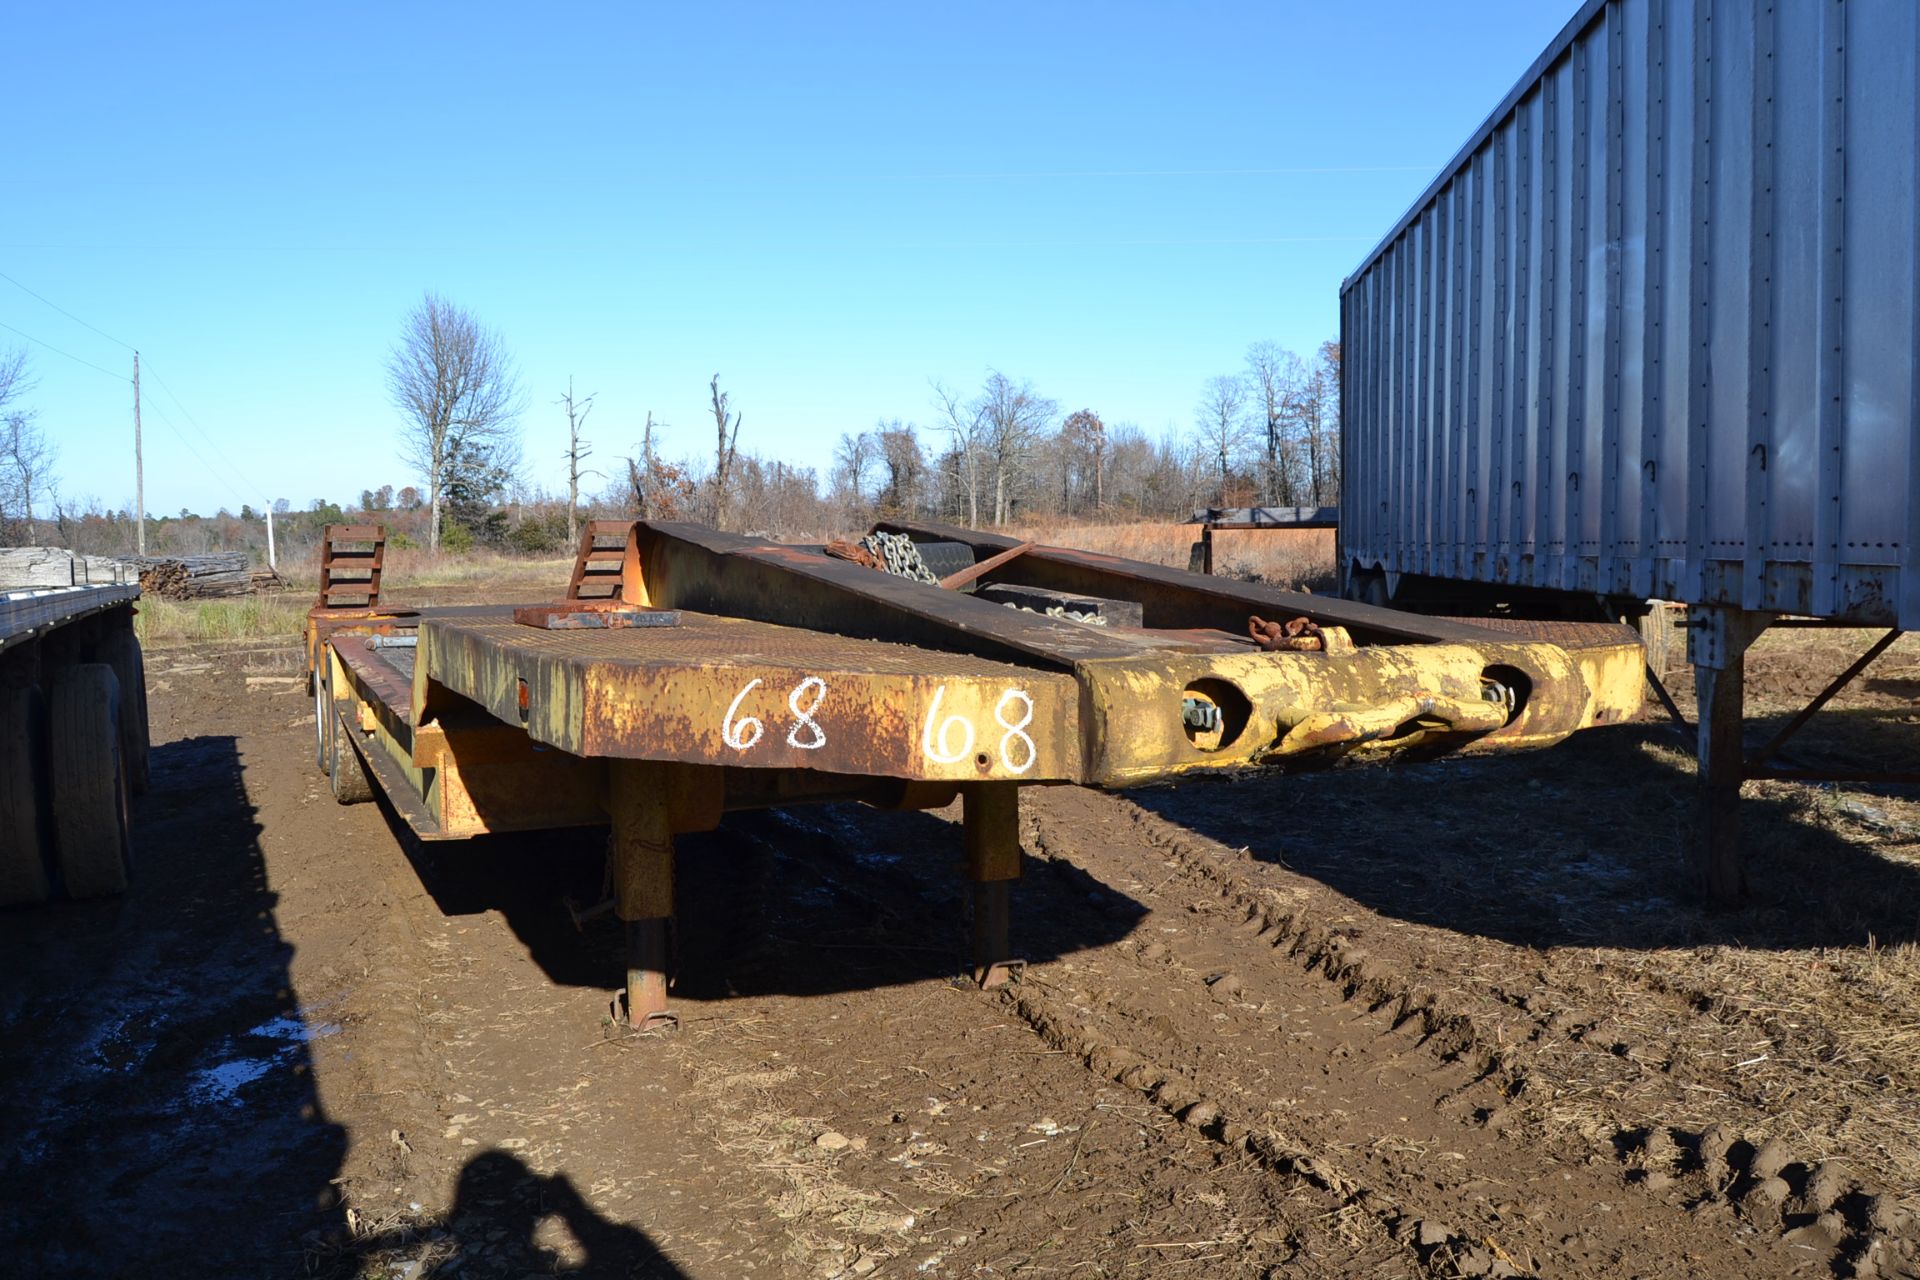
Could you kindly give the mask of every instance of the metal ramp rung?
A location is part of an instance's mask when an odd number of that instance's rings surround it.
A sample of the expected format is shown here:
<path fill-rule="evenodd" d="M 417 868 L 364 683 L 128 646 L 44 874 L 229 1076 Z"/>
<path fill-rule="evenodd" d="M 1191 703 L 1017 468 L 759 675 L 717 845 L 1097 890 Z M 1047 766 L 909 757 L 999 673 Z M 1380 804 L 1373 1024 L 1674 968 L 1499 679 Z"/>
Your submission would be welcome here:
<path fill-rule="evenodd" d="M 329 524 L 325 527 L 319 551 L 319 605 L 323 608 L 374 608 L 378 603 L 386 542 L 384 525 Z"/>
<path fill-rule="evenodd" d="M 582 533 L 566 596 L 570 600 L 621 599 L 626 588 L 624 570 L 627 547 L 634 522 L 614 520 L 588 521 Z"/>

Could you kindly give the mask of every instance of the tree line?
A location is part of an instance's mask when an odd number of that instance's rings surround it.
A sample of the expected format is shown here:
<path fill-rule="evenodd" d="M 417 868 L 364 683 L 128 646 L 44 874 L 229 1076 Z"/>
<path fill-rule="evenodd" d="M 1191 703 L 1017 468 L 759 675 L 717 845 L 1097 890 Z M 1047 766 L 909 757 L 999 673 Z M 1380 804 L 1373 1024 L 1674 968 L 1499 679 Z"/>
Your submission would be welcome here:
<path fill-rule="evenodd" d="M 1201 506 L 1328 505 L 1338 493 L 1340 348 L 1330 340 L 1304 358 L 1266 340 L 1249 345 L 1241 369 L 1211 377 L 1201 386 L 1191 422 L 1152 433 L 1091 406 L 1066 410 L 1027 379 L 992 370 L 971 393 L 934 378 L 919 416 L 882 418 L 870 428 L 841 434 L 826 475 L 741 446 L 744 415 L 716 372 L 708 386 L 713 452 L 667 459 L 656 444 L 663 425 L 647 411 L 637 441 L 611 458 L 588 437 L 598 398 L 569 382 L 543 410 L 542 450 L 554 446 L 567 467 L 565 492 L 553 493 L 524 480 L 529 398 L 503 338 L 464 308 L 431 292 L 407 313 L 385 366 L 386 386 L 399 418 L 397 454 L 419 483 L 365 489 L 345 507 L 317 497 L 299 511 L 279 500 L 277 531 L 290 550 L 300 549 L 329 520 L 373 518 L 390 524 L 397 542 L 459 552 L 478 545 L 535 554 L 570 550 L 585 518 L 691 519 L 725 529 L 799 538 L 832 536 L 878 516 L 942 520 L 972 526 L 1003 526 L 1027 520 L 1184 520 Z M 35 524 L 31 514 L 37 490 L 46 488 L 52 454 L 17 401 L 28 384 L 23 355 L 0 358 L 0 537 L 112 542 L 131 529 L 130 515 L 90 507 Z M 155 523 L 157 545 L 188 552 L 264 543 L 262 513 L 245 508 L 202 520 L 188 512 Z"/>
<path fill-rule="evenodd" d="M 572 545 L 580 519 L 592 516 L 692 519 L 720 527 L 793 536 L 837 531 L 876 515 L 925 517 L 995 527 L 1033 518 L 1184 519 L 1205 505 L 1320 505 L 1334 502 L 1339 483 L 1340 346 L 1330 340 L 1305 359 L 1266 340 L 1249 345 L 1241 369 L 1206 380 L 1187 431 L 1171 426 L 1156 436 L 1089 406 L 1067 411 L 1027 380 L 993 370 L 971 394 L 934 379 L 922 418 L 889 417 L 839 438 L 827 476 L 740 447 L 743 415 L 716 373 L 708 387 L 713 453 L 668 460 L 656 446 L 661 424 L 648 412 L 638 440 L 608 471 L 586 465 L 596 452 L 584 432 L 597 395 L 578 393 L 572 379 L 552 403 L 566 423 L 564 498 L 520 485 L 520 421 L 527 404 L 500 338 L 459 307 L 430 293 L 409 315 L 389 363 L 389 386 L 404 422 L 402 455 L 424 477 L 428 542 Z M 522 534 L 529 518 L 538 522 L 539 537 Z M 585 492 L 583 481 L 604 481 L 597 495 Z"/>

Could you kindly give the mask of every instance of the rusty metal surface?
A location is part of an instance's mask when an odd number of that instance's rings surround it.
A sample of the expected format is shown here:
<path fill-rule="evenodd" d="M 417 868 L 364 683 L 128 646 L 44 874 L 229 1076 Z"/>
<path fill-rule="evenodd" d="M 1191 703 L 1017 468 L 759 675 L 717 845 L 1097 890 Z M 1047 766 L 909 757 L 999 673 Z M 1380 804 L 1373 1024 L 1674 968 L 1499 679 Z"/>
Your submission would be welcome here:
<path fill-rule="evenodd" d="M 679 625 L 680 616 L 677 611 L 628 605 L 618 600 L 570 600 L 560 605 L 522 606 L 513 610 L 514 621 L 520 625 L 549 630 L 605 629 L 610 630 L 640 627 L 670 627 Z"/>
<path fill-rule="evenodd" d="M 632 601 L 778 623 L 812 631 L 886 641 L 1064 670 L 1078 661 L 1148 655 L 1181 643 L 1011 610 L 967 594 L 944 590 L 883 573 L 807 548 L 780 545 L 687 524 L 663 523 L 639 526 L 637 538 L 643 581 L 628 587 Z M 1244 618 L 1223 629 L 1239 630 Z M 1038 550 L 1014 563 L 1025 564 Z"/>
<path fill-rule="evenodd" d="M 511 604 L 405 612 L 314 610 L 309 634 L 332 642 L 340 681 L 367 702 L 360 721 L 405 773 L 444 834 L 604 821 L 607 760 L 672 761 L 689 799 L 676 823 L 711 824 L 727 808 L 833 796 L 895 803 L 873 787 L 1069 781 L 1119 787 L 1201 771 L 1236 770 L 1305 754 L 1423 747 L 1482 752 L 1550 744 L 1581 728 L 1630 715 L 1641 699 L 1642 650 L 1627 627 L 1437 620 L 1042 546 L 1002 560 L 984 579 L 1138 603 L 1146 627 L 1096 626 L 1028 613 L 800 548 L 683 525 L 629 525 L 620 600 L 531 607 L 543 619 L 560 610 L 677 609 L 678 627 L 566 631 L 521 625 Z M 409 682 L 372 636 L 408 630 L 418 647 Z M 941 526 L 907 526 L 919 534 L 968 542 L 990 557 L 1019 543 Z"/>
<path fill-rule="evenodd" d="M 1263 585 L 1216 578 L 1105 554 L 1043 545 L 1025 553 L 996 575 L 996 580 L 1093 595 L 1122 596 L 1142 603 L 1147 628 L 1211 628 L 1243 634 L 1248 613 L 1290 618 L 1302 615 L 1321 625 L 1346 627 L 1360 643 L 1419 642 L 1485 642 L 1490 638 L 1484 628 L 1467 623 L 1420 616 L 1330 597 L 1286 591 Z M 993 554 L 1020 545 L 1016 539 L 932 522 L 883 521 L 876 527 L 922 539 L 966 542 L 978 553 Z"/>
<path fill-rule="evenodd" d="M 1067 781 L 1079 776 L 1078 686 L 1070 676 L 958 654 L 684 612 L 677 629 L 546 633 L 498 619 L 422 619 L 422 660 L 427 677 L 510 724 L 523 723 L 533 738 L 579 756 L 679 760 L 757 768 L 796 768 L 921 780 Z"/>
<path fill-rule="evenodd" d="M 1630 625 L 1623 623 L 1546 620 L 1498 617 L 1494 618 L 1463 618 L 1455 620 L 1501 634 L 1501 638 L 1549 644 L 1571 650 L 1641 643 L 1639 633 Z"/>
<path fill-rule="evenodd" d="M 404 723 L 412 723 L 412 682 L 409 676 L 404 676 L 377 651 L 370 648 L 365 637 L 358 635 L 338 635 L 333 638 L 332 647 L 342 666 L 371 697 L 386 707 L 393 716 Z"/>

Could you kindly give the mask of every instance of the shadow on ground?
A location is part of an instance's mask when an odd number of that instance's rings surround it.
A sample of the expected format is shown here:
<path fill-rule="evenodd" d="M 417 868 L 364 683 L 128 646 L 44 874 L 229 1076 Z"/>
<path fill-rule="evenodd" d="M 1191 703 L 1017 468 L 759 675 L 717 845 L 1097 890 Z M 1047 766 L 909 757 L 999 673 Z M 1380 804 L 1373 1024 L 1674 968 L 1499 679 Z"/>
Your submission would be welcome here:
<path fill-rule="evenodd" d="M 1874 833 L 1851 822 L 1831 788 L 1749 784 L 1743 824 L 1751 898 L 1741 909 L 1710 911 L 1694 898 L 1688 857 L 1694 837 L 1695 780 L 1687 747 L 1659 725 L 1637 724 L 1590 731 L 1546 751 L 1412 763 L 1351 764 L 1323 771 L 1194 782 L 1129 793 L 1141 806 L 1193 831 L 1320 881 L 1385 916 L 1530 946 L 1674 947 L 1717 943 L 1783 949 L 1920 939 L 1920 848 L 1873 845 Z M 1878 712 L 1841 712 L 1821 732 L 1884 730 L 1888 716 Z M 1914 733 L 1905 727 L 1906 759 L 1912 760 Z"/>
<path fill-rule="evenodd" d="M 0 1134 L 0 1270 L 17 1275 L 171 1275 L 298 1274 L 308 1234 L 338 1228 L 341 1216 L 333 1184 L 345 1146 L 344 1131 L 321 1113 L 314 1088 L 309 1036 L 329 1034 L 326 1010 L 303 1009 L 289 979 L 290 944 L 280 933 L 234 738 L 187 738 L 153 748 L 151 793 L 135 806 L 138 837 L 133 886 L 124 898 L 0 912 Z"/>
<path fill-rule="evenodd" d="M 540 1175 L 512 1154 L 492 1149 L 472 1157 L 461 1170 L 454 1204 L 442 1221 L 396 1225 L 361 1236 L 328 1269 L 358 1276 L 372 1273 L 420 1278 L 440 1275 L 470 1277 L 562 1274 L 584 1280 L 673 1280 L 684 1275 L 641 1230 L 605 1219 L 594 1211 L 564 1174 Z"/>
<path fill-rule="evenodd" d="M 677 839 L 675 1000 L 713 1000 L 772 994 L 805 996 L 872 989 L 961 975 L 969 970 L 970 909 L 957 824 L 923 813 L 885 813 L 854 806 L 825 806 L 730 815 L 719 831 Z M 571 985 L 612 989 L 625 972 L 620 931 L 609 913 L 577 924 L 571 910 L 603 899 L 605 830 L 491 837 L 456 843 L 419 843 L 394 819 L 393 826 L 440 910 L 452 916 L 499 910 L 549 979 Z M 1056 914 L 1030 875 L 1014 891 L 1015 952 L 1036 964 L 1128 936 L 1146 909 L 1089 881 L 1078 892 L 1099 899 L 1101 910 Z"/>

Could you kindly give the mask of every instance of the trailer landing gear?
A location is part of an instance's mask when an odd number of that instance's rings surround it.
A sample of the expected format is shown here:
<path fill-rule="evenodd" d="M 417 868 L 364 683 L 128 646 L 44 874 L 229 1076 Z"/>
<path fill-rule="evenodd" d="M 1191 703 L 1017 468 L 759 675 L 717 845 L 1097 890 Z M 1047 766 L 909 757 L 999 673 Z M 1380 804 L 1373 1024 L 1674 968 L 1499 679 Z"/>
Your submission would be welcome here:
<path fill-rule="evenodd" d="M 674 894 L 674 854 L 669 801 L 669 766 L 655 761 L 618 760 L 610 762 L 609 803 L 612 821 L 611 850 L 615 912 L 626 928 L 627 970 L 623 1002 L 616 996 L 614 1019 L 637 1031 L 677 1025 L 677 1017 L 667 1008 L 670 929 Z"/>
<path fill-rule="evenodd" d="M 963 788 L 964 835 L 967 875 L 972 884 L 973 928 L 973 977 L 983 989 L 994 989 L 1016 979 L 1025 962 L 1012 958 L 1009 935 L 1011 883 L 1020 876 L 1021 852 L 1018 827 L 1018 785 L 1013 783 L 977 783 Z"/>

